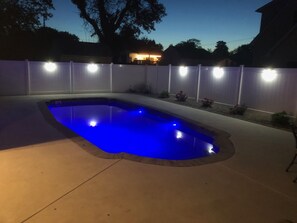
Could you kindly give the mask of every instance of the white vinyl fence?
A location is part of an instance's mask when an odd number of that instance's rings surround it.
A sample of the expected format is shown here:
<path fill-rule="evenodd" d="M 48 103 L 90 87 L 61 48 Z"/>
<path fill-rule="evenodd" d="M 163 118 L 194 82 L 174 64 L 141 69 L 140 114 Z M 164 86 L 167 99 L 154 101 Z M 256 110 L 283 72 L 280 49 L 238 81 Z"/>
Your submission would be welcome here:
<path fill-rule="evenodd" d="M 190 66 L 190 67 L 169 66 L 104 64 L 98 64 L 76 63 L 71 62 L 65 63 L 57 63 L 22 61 L 0 61 L 0 96 L 17 95 L 53 94 L 64 93 L 64 94 L 96 92 L 127 92 L 128 89 L 141 84 L 146 84 L 150 86 L 153 93 L 157 94 L 165 91 L 174 94 L 181 90 L 185 92 L 188 96 L 197 99 L 209 98 L 218 103 L 231 105 L 240 104 L 245 104 L 250 108 L 270 112 L 275 112 L 286 111 L 293 115 L 297 115 L 297 69 L 267 69 L 263 68 L 227 67 Z"/>

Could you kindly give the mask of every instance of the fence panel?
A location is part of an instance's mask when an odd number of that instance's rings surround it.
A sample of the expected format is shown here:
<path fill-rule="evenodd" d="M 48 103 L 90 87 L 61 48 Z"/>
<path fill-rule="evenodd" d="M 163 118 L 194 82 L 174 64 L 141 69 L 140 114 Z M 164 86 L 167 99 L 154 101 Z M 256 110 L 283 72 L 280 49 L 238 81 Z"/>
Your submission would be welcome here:
<path fill-rule="evenodd" d="M 279 112 L 284 110 L 292 114 L 296 113 L 296 101 L 297 95 L 296 86 L 297 80 L 296 69 L 275 69 L 276 75 L 275 80 L 271 81 L 265 81 L 262 76 L 263 72 L 266 69 L 260 68 L 245 68 L 244 73 L 243 80 L 242 93 L 242 97 L 241 101 L 251 108 L 259 110 L 274 112 Z"/>
<path fill-rule="evenodd" d="M 168 91 L 168 75 L 169 71 L 168 66 L 148 66 L 147 69 L 147 84 L 150 85 L 154 94 L 158 94 L 162 92 L 163 91 Z"/>
<path fill-rule="evenodd" d="M 26 62 L 24 61 L 0 61 L 0 94 L 1 96 L 10 95 L 25 95 L 27 92 L 27 87 L 28 83 L 26 72 L 27 74 L 26 67 Z"/>
<path fill-rule="evenodd" d="M 70 68 L 69 63 L 55 63 L 56 67 L 56 69 L 51 70 L 53 71 L 46 70 L 45 65 L 48 63 L 44 62 L 30 62 L 30 72 L 29 76 L 30 82 L 30 89 L 29 89 L 31 94 L 41 94 L 64 93 L 69 93 L 70 91 Z"/>
<path fill-rule="evenodd" d="M 0 61 L 0 96 L 9 95 L 43 94 L 58 93 L 108 92 L 109 92 L 112 84 L 113 92 L 125 92 L 129 89 L 141 84 L 147 84 L 151 86 L 153 93 L 159 93 L 168 90 L 169 76 L 169 66 L 163 66 L 121 65 L 97 64 L 99 69 L 91 73 L 87 68 L 89 64 L 81 63 L 56 63 L 56 70 L 49 71 L 45 69 L 45 62 L 10 61 Z M 246 104 L 249 108 L 271 112 L 287 111 L 288 113 L 297 115 L 297 90 L 296 86 L 297 80 L 297 69 L 273 69 L 277 74 L 275 80 L 268 82 L 263 80 L 262 74 L 265 69 L 261 68 L 244 68 L 243 73 L 240 102 Z M 214 67 L 202 67 L 201 68 L 199 99 L 206 97 L 221 103 L 233 105 L 237 103 L 239 92 L 240 77 L 241 67 L 228 67 L 222 68 L 224 73 L 220 78 L 214 78 Z M 175 93 L 182 90 L 190 97 L 196 97 L 198 77 L 198 67 L 188 67 L 181 71 L 179 66 L 171 66 L 171 93 Z"/>
<path fill-rule="evenodd" d="M 169 93 L 173 93 L 175 94 L 181 90 L 185 93 L 190 97 L 196 97 L 197 85 L 197 71 L 198 67 L 192 67 L 194 66 L 189 67 L 173 66 L 172 65 L 171 76 L 171 92 Z"/>
<path fill-rule="evenodd" d="M 72 87 L 73 93 L 94 92 L 109 92 L 110 90 L 110 65 L 108 64 L 92 64 L 82 63 L 73 63 L 72 80 Z"/>
<path fill-rule="evenodd" d="M 201 79 L 199 99 L 208 98 L 212 99 L 216 102 L 232 105 L 237 104 L 238 93 L 240 77 L 240 67 L 226 67 L 219 69 L 214 68 L 216 67 L 201 67 Z"/>
<path fill-rule="evenodd" d="M 113 65 L 113 77 L 112 75 L 113 83 L 113 92 L 127 92 L 129 88 L 133 88 L 138 85 L 147 83 L 146 82 L 146 68 L 145 66 L 137 65 Z"/>

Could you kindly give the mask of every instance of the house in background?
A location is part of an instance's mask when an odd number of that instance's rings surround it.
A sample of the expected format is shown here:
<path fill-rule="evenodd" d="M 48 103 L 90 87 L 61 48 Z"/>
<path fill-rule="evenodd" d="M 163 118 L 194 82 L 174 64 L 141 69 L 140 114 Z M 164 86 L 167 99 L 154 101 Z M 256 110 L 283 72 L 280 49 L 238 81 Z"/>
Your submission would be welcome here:
<path fill-rule="evenodd" d="M 286 67 L 297 67 L 297 0 L 273 0 L 255 11 L 262 14 L 260 32 L 251 43 L 254 52 L 253 61 L 253 66 L 263 66 Z"/>
<path fill-rule="evenodd" d="M 151 52 L 149 53 L 129 53 L 129 62 L 135 64 L 158 64 L 160 61 L 161 57 L 162 57 L 160 52 L 154 52 L 156 53 Z"/>

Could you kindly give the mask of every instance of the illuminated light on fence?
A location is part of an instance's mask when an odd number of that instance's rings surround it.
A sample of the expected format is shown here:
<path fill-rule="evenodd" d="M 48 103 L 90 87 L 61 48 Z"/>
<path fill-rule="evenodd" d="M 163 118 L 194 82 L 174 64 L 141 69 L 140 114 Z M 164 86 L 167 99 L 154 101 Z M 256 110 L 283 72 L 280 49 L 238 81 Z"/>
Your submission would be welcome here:
<path fill-rule="evenodd" d="M 53 72 L 57 70 L 57 65 L 55 63 L 51 62 L 46 62 L 44 65 L 44 69 L 49 72 Z"/>
<path fill-rule="evenodd" d="M 179 69 L 179 73 L 181 77 L 185 77 L 188 73 L 188 67 L 182 66 L 180 66 Z"/>
<path fill-rule="evenodd" d="M 97 64 L 91 63 L 87 65 L 87 69 L 90 73 L 94 73 L 98 71 L 99 68 Z"/>
<path fill-rule="evenodd" d="M 213 70 L 213 76 L 217 79 L 221 79 L 224 75 L 224 69 L 220 67 L 215 67 Z"/>
<path fill-rule="evenodd" d="M 266 69 L 264 69 L 261 74 L 262 79 L 267 82 L 274 82 L 272 81 L 276 80 L 277 76 L 277 72 L 275 70 L 268 68 Z"/>

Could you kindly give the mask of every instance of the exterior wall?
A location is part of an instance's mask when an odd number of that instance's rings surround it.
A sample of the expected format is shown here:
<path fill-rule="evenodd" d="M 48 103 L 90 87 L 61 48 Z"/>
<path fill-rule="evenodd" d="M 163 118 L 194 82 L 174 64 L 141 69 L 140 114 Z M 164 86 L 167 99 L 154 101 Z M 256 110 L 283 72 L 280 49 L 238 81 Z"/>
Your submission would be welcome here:
<path fill-rule="evenodd" d="M 279 1 L 277 4 L 267 3 L 273 5 L 260 12 L 262 13 L 261 24 L 261 28 L 260 32 L 257 36 L 252 42 L 254 54 L 253 63 L 256 66 L 269 66 L 273 65 L 276 67 L 285 67 L 291 62 L 297 61 L 296 51 L 297 49 L 296 40 L 294 43 L 294 38 L 296 38 L 296 21 L 297 1 L 295 0 L 289 0 L 285 1 Z M 289 40 L 293 38 L 293 42 Z M 283 53 L 278 53 L 279 50 Z"/>
<path fill-rule="evenodd" d="M 279 112 L 284 110 L 293 115 L 297 115 L 297 88 L 295 87 L 297 83 L 297 69 L 274 69 L 277 75 L 275 80 L 268 82 L 263 80 L 262 75 L 264 68 L 223 67 L 224 75 L 220 78 L 214 78 L 214 67 L 200 66 L 195 66 L 187 67 L 187 74 L 181 75 L 179 66 L 161 66 L 97 64 L 98 68 L 95 72 L 90 72 L 87 68 L 89 64 L 83 63 L 56 63 L 57 69 L 51 73 L 44 68 L 45 62 L 11 61 L 0 61 L 0 96 L 9 95 L 45 94 L 97 92 L 126 92 L 129 88 L 139 84 L 145 84 L 150 85 L 153 93 L 158 94 L 169 89 L 171 94 L 174 94 L 181 90 L 185 92 L 188 96 L 198 99 L 209 98 L 219 103 L 234 105 L 240 101 L 241 104 L 245 103 L 250 108 L 270 112 Z"/>

